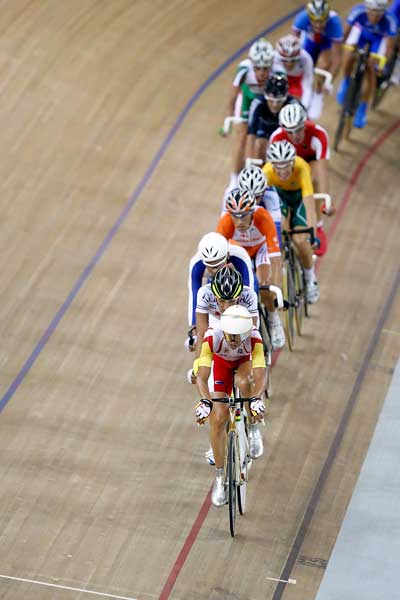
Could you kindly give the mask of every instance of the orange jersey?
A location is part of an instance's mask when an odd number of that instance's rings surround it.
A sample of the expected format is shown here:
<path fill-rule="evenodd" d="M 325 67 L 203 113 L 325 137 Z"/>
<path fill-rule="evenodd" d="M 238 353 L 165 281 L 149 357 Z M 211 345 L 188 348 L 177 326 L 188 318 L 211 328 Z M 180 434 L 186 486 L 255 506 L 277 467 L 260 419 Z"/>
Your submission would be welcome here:
<path fill-rule="evenodd" d="M 232 243 L 244 247 L 247 251 L 250 257 L 254 257 L 262 245 L 266 243 L 270 259 L 281 255 L 277 232 L 275 224 L 269 212 L 262 207 L 257 206 L 252 218 L 249 228 L 244 231 L 240 231 L 236 229 L 232 218 L 229 213 L 225 213 L 220 219 L 216 231 L 221 234 Z"/>

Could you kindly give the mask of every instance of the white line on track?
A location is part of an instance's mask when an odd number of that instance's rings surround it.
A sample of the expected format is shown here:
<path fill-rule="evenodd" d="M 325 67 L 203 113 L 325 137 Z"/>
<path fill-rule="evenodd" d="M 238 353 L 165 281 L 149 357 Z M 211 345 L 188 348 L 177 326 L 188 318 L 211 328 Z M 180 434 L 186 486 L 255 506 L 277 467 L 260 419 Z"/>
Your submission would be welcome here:
<path fill-rule="evenodd" d="M 294 579 L 290 579 L 290 578 L 287 580 L 277 579 L 279 578 L 266 577 L 266 579 L 273 581 L 279 582 L 292 584 L 296 584 L 298 582 Z"/>
<path fill-rule="evenodd" d="M 39 581 L 23 578 L 9 576 L 0 574 L 0 578 L 5 579 L 28 583 L 49 587 L 72 591 L 77 592 L 85 593 L 120 600 L 136 600 L 135 598 L 104 593 L 89 590 L 55 584 Z"/>

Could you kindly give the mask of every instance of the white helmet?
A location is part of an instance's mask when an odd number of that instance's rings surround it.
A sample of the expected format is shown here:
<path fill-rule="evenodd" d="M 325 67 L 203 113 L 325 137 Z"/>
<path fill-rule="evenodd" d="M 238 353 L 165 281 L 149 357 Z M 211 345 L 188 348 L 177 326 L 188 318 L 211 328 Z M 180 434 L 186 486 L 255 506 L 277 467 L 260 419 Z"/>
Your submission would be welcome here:
<path fill-rule="evenodd" d="M 238 186 L 241 192 L 249 191 L 256 196 L 263 194 L 265 190 L 266 186 L 266 178 L 264 173 L 260 167 L 254 165 L 247 168 L 242 169 L 238 177 Z"/>
<path fill-rule="evenodd" d="M 289 61 L 298 60 L 300 57 L 301 46 L 300 45 L 300 41 L 298 37 L 292 34 L 289 34 L 279 39 L 276 45 L 276 50 L 279 55 L 283 61 Z"/>
<path fill-rule="evenodd" d="M 296 154 L 296 150 L 293 144 L 285 140 L 280 140 L 282 141 L 277 141 L 270 144 L 267 150 L 267 159 L 272 163 L 288 163 L 294 161 Z"/>
<path fill-rule="evenodd" d="M 271 67 L 272 65 L 274 54 L 274 50 L 272 44 L 264 38 L 260 38 L 255 42 L 251 45 L 249 52 L 249 57 L 255 67 L 266 68 Z"/>
<path fill-rule="evenodd" d="M 225 310 L 221 317 L 220 322 L 221 330 L 225 333 L 233 335 L 240 335 L 242 340 L 245 340 L 251 334 L 253 326 L 253 320 L 251 315 L 246 307 L 239 305 L 233 305 Z"/>
<path fill-rule="evenodd" d="M 293 130 L 300 129 L 305 123 L 307 116 L 305 109 L 298 103 L 287 104 L 281 109 L 279 113 L 279 123 L 281 127 L 287 130 Z"/>
<path fill-rule="evenodd" d="M 207 266 L 222 266 L 226 261 L 228 257 L 228 242 L 226 238 L 220 234 L 215 232 L 211 232 L 204 235 L 200 241 L 198 247 L 198 252 L 203 263 Z"/>
<path fill-rule="evenodd" d="M 369 10 L 378 12 L 383 11 L 387 8 L 388 4 L 387 0 L 365 0 L 365 7 Z"/>

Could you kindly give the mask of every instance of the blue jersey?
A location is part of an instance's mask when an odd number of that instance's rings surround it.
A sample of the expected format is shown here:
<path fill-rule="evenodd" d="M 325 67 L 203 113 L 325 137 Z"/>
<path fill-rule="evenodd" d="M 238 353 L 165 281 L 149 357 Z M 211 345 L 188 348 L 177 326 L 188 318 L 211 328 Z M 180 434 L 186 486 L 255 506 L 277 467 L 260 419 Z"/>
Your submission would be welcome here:
<path fill-rule="evenodd" d="M 292 28 L 294 32 L 301 33 L 303 47 L 312 57 L 315 64 L 319 55 L 322 51 L 330 49 L 333 43 L 342 43 L 344 34 L 342 22 L 338 14 L 334 11 L 330 10 L 323 32 L 315 32 L 313 28 L 312 23 L 305 9 L 296 16 Z"/>
<path fill-rule="evenodd" d="M 390 12 L 396 17 L 397 22 L 397 26 L 400 27 L 400 0 L 394 0 L 390 8 Z"/>
<path fill-rule="evenodd" d="M 363 39 L 368 42 L 374 42 L 379 38 L 381 39 L 388 36 L 393 36 L 397 35 L 397 24 L 393 14 L 386 10 L 377 24 L 371 23 L 368 19 L 366 7 L 362 4 L 359 4 L 352 9 L 347 18 L 347 23 L 353 26 L 356 25 L 362 28 Z"/>
<path fill-rule="evenodd" d="M 188 323 L 190 327 L 196 325 L 196 311 L 197 295 L 199 290 L 203 284 L 203 278 L 206 274 L 206 268 L 201 259 L 198 253 L 191 259 L 189 267 L 188 290 Z M 229 263 L 233 264 L 236 269 L 241 273 L 243 280 L 243 284 L 254 290 L 255 283 L 251 260 L 246 250 L 240 246 L 229 243 Z"/>

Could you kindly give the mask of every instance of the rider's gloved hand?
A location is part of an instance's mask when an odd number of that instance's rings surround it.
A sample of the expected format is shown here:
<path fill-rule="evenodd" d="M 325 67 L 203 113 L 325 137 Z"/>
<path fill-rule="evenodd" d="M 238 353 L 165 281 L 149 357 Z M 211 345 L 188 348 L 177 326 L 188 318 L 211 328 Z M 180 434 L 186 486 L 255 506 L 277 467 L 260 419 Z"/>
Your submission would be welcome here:
<path fill-rule="evenodd" d="M 212 402 L 206 398 L 202 398 L 195 407 L 195 411 L 196 421 L 199 426 L 203 425 L 205 421 L 209 416 L 211 412 L 212 408 Z"/>
<path fill-rule="evenodd" d="M 255 417 L 257 417 L 262 419 L 264 416 L 265 409 L 265 405 L 263 401 L 260 397 L 252 397 L 249 401 L 249 406 L 251 414 Z"/>
<path fill-rule="evenodd" d="M 185 341 L 185 347 L 188 351 L 192 352 L 196 350 L 197 336 L 195 335 L 191 336 L 189 336 Z"/>
<path fill-rule="evenodd" d="M 320 248 L 321 243 L 319 238 L 318 237 L 314 237 L 314 239 L 312 247 L 316 249 Z"/>

